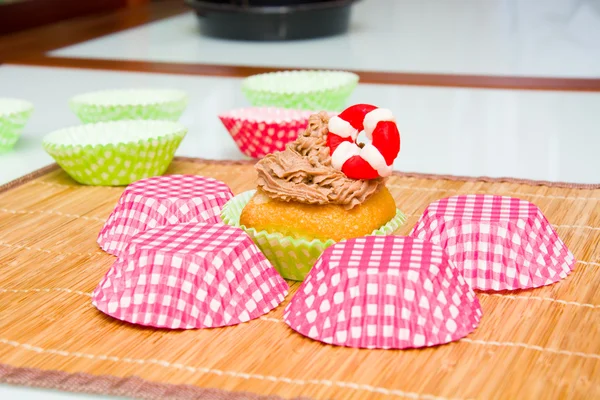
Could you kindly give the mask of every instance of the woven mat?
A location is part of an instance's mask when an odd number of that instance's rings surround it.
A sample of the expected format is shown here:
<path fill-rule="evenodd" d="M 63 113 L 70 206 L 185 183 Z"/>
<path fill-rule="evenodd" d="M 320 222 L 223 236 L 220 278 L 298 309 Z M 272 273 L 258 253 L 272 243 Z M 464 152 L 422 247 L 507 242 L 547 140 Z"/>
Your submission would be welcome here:
<path fill-rule="evenodd" d="M 117 321 L 100 313 L 91 305 L 90 294 L 115 258 L 100 251 L 94 239 L 124 189 L 79 186 L 60 170 L 51 168 L 0 188 L 0 382 L 157 399 L 178 398 L 234 399 L 273 396 L 325 399 L 405 398 L 424 399 L 474 398 L 491 399 L 600 398 L 600 189 L 501 181 L 464 180 L 445 177 L 408 175 L 391 177 L 389 186 L 400 208 L 410 216 L 407 224 L 397 234 L 407 234 L 427 205 L 436 199 L 462 193 L 489 193 L 516 196 L 538 204 L 578 260 L 574 272 L 561 283 L 533 290 L 479 295 L 485 315 L 477 331 L 461 341 L 434 348 L 404 351 L 358 350 L 323 345 L 294 333 L 282 321 L 283 305 L 259 319 L 234 327 L 206 330 L 170 331 L 144 328 Z M 228 183 L 236 194 L 254 187 L 254 171 L 250 164 L 177 159 L 168 173 L 190 173 L 214 177 Z M 292 295 L 299 285 L 293 282 Z"/>

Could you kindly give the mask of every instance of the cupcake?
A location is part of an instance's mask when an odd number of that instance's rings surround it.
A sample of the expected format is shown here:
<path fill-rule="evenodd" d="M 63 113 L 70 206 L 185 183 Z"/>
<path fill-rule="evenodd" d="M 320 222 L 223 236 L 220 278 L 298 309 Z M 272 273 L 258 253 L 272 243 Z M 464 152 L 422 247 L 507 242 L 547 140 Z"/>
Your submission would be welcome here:
<path fill-rule="evenodd" d="M 283 151 L 268 154 L 255 165 L 258 176 L 256 192 L 239 195 L 223 208 L 223 219 L 246 230 L 284 277 L 301 281 L 326 247 L 343 240 L 375 234 L 390 234 L 404 222 L 405 216 L 397 209 L 395 201 L 386 186 L 386 178 L 392 174 L 391 166 L 400 149 L 400 137 L 392 114 L 387 110 L 359 103 L 330 118 L 326 111 L 310 116 L 307 129 Z M 358 135 L 362 130 L 370 141 L 358 144 Z"/>

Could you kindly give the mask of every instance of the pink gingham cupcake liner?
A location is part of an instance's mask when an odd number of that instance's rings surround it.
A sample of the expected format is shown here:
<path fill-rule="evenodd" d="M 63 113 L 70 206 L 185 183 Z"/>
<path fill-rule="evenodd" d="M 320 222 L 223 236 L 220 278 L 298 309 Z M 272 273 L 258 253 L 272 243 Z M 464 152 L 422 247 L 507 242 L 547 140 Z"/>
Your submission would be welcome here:
<path fill-rule="evenodd" d="M 538 207 L 531 203 L 517 198 L 482 194 L 454 196 L 431 203 L 413 229 L 410 235 L 416 238 L 433 242 L 444 248 L 452 262 L 462 271 L 467 282 L 475 289 L 495 291 L 534 288 L 554 283 L 566 277 L 575 266 L 575 258 L 559 237 Z"/>
<path fill-rule="evenodd" d="M 369 236 L 337 243 L 326 250 L 317 262 L 284 311 L 285 322 L 294 330 L 303 335 L 325 343 L 349 347 L 391 349 L 415 348 L 438 345 L 460 339 L 474 330 L 479 323 L 482 313 L 478 299 L 443 250 L 437 245 L 414 238 L 395 236 Z"/>
<path fill-rule="evenodd" d="M 102 312 L 114 318 L 136 324 L 161 328 L 178 329 L 210 328 L 234 325 L 260 317 L 279 305 L 288 293 L 288 286 L 247 235 L 241 229 L 222 224 L 191 223 L 166 226 L 145 231 L 135 236 L 125 252 L 117 260 L 99 283 L 92 295 L 93 305 Z"/>
<path fill-rule="evenodd" d="M 121 196 L 118 203 L 98 235 L 97 242 L 104 251 L 117 256 L 124 250 L 134 235 L 145 230 L 170 224 L 193 222 L 200 222 L 221 223 L 220 214 L 222 206 L 234 195 L 226 184 L 215 179 L 192 175 L 168 175 L 142 179 L 128 186 Z"/>

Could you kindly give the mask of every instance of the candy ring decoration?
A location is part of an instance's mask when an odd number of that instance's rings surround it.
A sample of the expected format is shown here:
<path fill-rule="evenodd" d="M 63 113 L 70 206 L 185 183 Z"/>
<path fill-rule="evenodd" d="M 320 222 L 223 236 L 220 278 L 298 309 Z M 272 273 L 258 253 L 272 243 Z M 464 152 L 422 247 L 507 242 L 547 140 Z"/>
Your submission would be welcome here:
<path fill-rule="evenodd" d="M 373 179 L 390 176 L 392 172 L 392 165 L 400 150 L 400 135 L 392 111 L 367 104 L 356 104 L 344 110 L 337 116 L 332 117 L 328 124 L 329 131 L 327 141 L 328 146 L 330 150 L 332 166 L 341 171 L 351 179 Z M 371 143 L 360 144 L 356 142 L 358 135 L 363 130 Z"/>

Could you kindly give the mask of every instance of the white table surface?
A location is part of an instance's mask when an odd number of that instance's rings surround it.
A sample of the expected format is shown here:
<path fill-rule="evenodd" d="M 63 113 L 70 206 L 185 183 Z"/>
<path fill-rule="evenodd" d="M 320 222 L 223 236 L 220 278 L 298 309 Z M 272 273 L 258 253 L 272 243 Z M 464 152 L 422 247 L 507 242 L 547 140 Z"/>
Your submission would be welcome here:
<path fill-rule="evenodd" d="M 365 102 L 392 109 L 397 118 L 402 137 L 402 150 L 394 166 L 398 170 L 410 172 L 499 177 L 505 176 L 530 179 L 584 183 L 600 183 L 600 159 L 597 155 L 600 145 L 600 93 L 591 93 L 435 88 L 367 84 L 358 86 L 350 99 L 350 103 Z M 240 90 L 241 79 L 133 73 L 34 67 L 0 66 L 0 95 L 24 98 L 34 103 L 36 109 L 20 141 L 13 152 L 0 155 L 0 182 L 6 182 L 53 162 L 41 147 L 42 137 L 52 130 L 80 123 L 68 107 L 68 99 L 78 93 L 97 89 L 135 87 L 170 87 L 186 90 L 190 96 L 190 104 L 180 121 L 190 128 L 178 151 L 178 155 L 220 159 L 245 159 L 217 117 L 218 113 L 229 109 L 248 105 Z"/>
<path fill-rule="evenodd" d="M 402 132 L 403 150 L 395 166 L 399 170 L 429 173 L 466 175 L 509 176 L 523 178 L 590 183 L 600 183 L 600 159 L 597 155 L 600 143 L 600 93 L 577 93 L 409 87 L 377 85 L 359 85 L 350 102 L 370 102 L 393 109 Z M 34 102 L 36 109 L 19 143 L 13 152 L 0 155 L 0 185 L 52 162 L 40 146 L 43 135 L 55 129 L 79 123 L 66 104 L 72 95 L 89 90 L 131 87 L 171 87 L 186 90 L 190 96 L 190 105 L 180 121 L 189 127 L 189 133 L 179 149 L 177 154 L 217 159 L 235 159 L 244 158 L 217 118 L 219 112 L 248 104 L 240 91 L 240 79 L 110 72 L 68 69 L 8 66 L 0 66 L 0 96 L 20 97 Z M 37 399 L 60 400 L 93 397 L 84 395 L 0 385 L 0 399 Z"/>
<path fill-rule="evenodd" d="M 257 42 L 249 43 L 208 38 L 199 34 L 197 17 L 192 12 L 55 51 L 54 55 L 73 57 L 256 66 L 328 68 L 405 72 L 570 77 L 600 77 L 600 0 L 362 0 L 354 6 L 349 34 L 335 37 L 275 43 Z"/>

